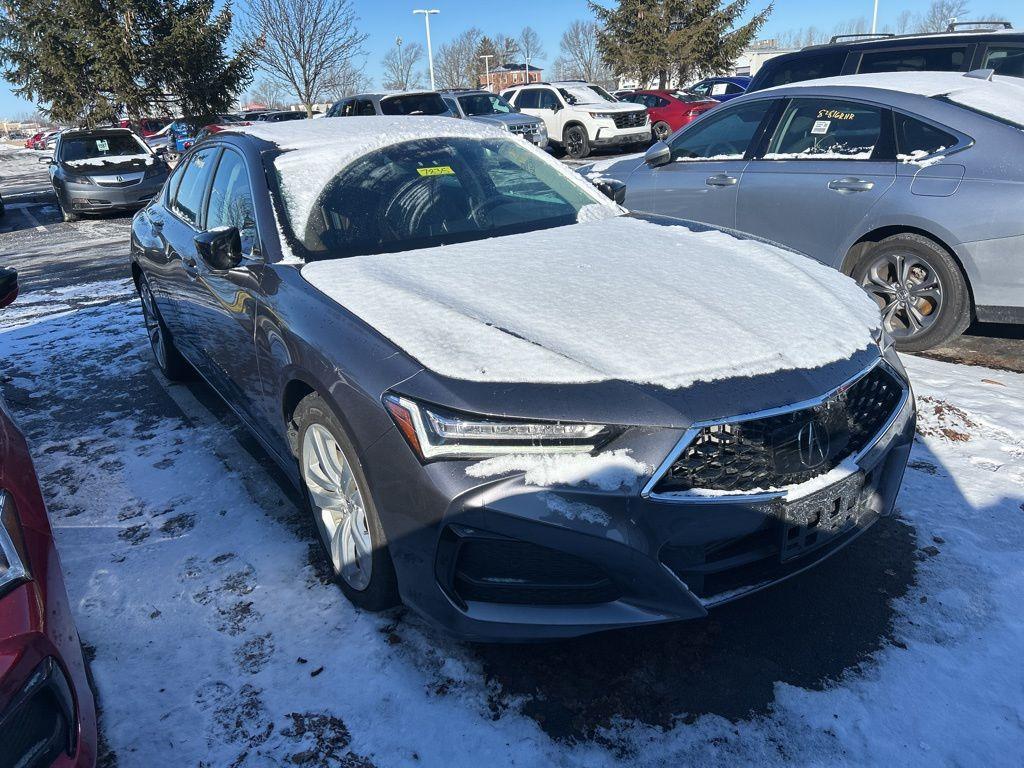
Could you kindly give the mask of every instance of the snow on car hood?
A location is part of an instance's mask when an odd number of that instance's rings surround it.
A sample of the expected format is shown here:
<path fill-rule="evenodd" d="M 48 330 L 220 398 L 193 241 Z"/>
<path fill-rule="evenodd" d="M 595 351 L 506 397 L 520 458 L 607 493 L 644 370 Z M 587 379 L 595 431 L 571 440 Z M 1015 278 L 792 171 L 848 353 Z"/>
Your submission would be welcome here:
<path fill-rule="evenodd" d="M 798 254 L 715 230 L 700 231 L 623 216 L 529 233 L 399 253 L 314 262 L 302 267 L 303 278 L 374 328 L 429 369 L 447 377 L 482 382 L 588 383 L 615 379 L 675 389 L 697 382 L 822 366 L 848 358 L 872 344 L 880 318 L 876 304 L 846 276 Z"/>
<path fill-rule="evenodd" d="M 139 153 L 138 154 L 122 155 L 112 155 L 64 161 L 64 164 L 72 168 L 89 167 L 102 167 L 132 163 L 143 163 L 150 166 L 155 160 L 154 155 Z"/>

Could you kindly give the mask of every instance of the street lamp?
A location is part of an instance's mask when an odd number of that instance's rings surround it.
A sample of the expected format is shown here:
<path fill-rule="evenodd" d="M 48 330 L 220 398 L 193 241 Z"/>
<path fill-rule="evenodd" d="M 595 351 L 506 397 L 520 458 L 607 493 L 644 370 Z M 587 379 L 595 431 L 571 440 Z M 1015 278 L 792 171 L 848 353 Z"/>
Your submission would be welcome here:
<path fill-rule="evenodd" d="M 489 75 L 489 59 L 495 56 L 493 55 L 481 55 L 478 57 L 485 61 L 485 80 L 486 88 L 489 92 L 491 89 L 491 83 Z"/>
<path fill-rule="evenodd" d="M 436 90 L 435 86 L 434 69 L 432 57 L 432 52 L 430 36 L 430 30 L 429 19 L 430 15 L 438 14 L 440 11 L 436 9 L 418 9 L 413 11 L 414 14 L 423 14 L 425 22 L 426 38 L 428 53 L 429 70 L 431 90 Z"/>
<path fill-rule="evenodd" d="M 877 29 L 878 5 L 878 0 L 874 0 L 874 6 L 872 22 L 871 31 L 872 34 L 875 34 Z"/>

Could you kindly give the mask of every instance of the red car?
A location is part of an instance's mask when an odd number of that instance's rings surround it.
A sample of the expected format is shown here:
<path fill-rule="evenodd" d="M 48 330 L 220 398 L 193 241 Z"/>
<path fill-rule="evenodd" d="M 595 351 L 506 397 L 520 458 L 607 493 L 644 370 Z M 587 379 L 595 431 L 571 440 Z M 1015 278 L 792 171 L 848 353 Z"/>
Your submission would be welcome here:
<path fill-rule="evenodd" d="M 123 120 L 119 121 L 119 127 L 131 129 L 145 138 L 152 136 L 158 132 L 172 120 L 170 119 L 142 118 L 138 120 Z"/>
<path fill-rule="evenodd" d="M 0 407 L 0 766 L 25 766 L 29 768 L 91 768 L 95 765 L 97 746 L 95 706 L 45 507 L 26 442 L 6 412 Z M 0 307 L 8 305 L 17 295 L 17 272 L 0 267 Z"/>
<path fill-rule="evenodd" d="M 40 141 L 47 133 L 42 131 L 36 133 L 26 140 L 24 144 L 25 148 L 34 149 L 36 142 Z"/>
<path fill-rule="evenodd" d="M 633 90 L 617 92 L 615 95 L 621 100 L 643 105 L 647 107 L 652 129 L 653 138 L 663 142 L 675 131 L 691 122 L 705 112 L 719 105 L 717 101 L 675 91 L 663 90 Z"/>

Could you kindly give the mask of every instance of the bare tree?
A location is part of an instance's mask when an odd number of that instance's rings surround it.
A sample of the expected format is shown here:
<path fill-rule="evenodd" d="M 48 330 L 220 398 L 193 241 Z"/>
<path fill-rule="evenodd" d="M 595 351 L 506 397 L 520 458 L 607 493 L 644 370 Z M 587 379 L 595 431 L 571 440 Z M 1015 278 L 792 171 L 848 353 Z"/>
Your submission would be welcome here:
<path fill-rule="evenodd" d="M 344 97 L 369 90 L 372 82 L 370 77 L 365 74 L 364 66 L 358 66 L 353 62 L 348 62 L 343 65 L 330 71 L 325 78 L 324 86 L 317 95 L 317 100 L 334 102 Z"/>
<path fill-rule="evenodd" d="M 278 108 L 282 106 L 284 98 L 284 90 L 279 83 L 272 80 L 264 79 L 259 82 L 251 91 L 248 98 L 253 102 L 258 103 L 271 108 Z"/>
<path fill-rule="evenodd" d="M 920 18 L 915 31 L 920 32 L 940 32 L 945 30 L 950 22 L 955 19 L 962 19 L 969 11 L 967 0 L 934 0 Z"/>
<path fill-rule="evenodd" d="M 248 22 L 245 31 L 246 36 L 259 42 L 257 60 L 261 69 L 292 92 L 311 118 L 314 102 L 336 88 L 339 77 L 353 72 L 355 58 L 363 54 L 362 45 L 368 37 L 357 29 L 358 18 L 348 0 L 249 0 Z"/>
<path fill-rule="evenodd" d="M 441 88 L 453 88 L 478 87 L 478 73 L 482 64 L 476 57 L 476 52 L 483 34 L 478 28 L 474 27 L 463 32 L 455 38 L 442 46 L 438 52 L 434 65 L 436 84 Z"/>
<path fill-rule="evenodd" d="M 499 34 L 494 37 L 493 42 L 497 57 L 496 66 L 503 66 L 516 63 L 520 55 L 519 43 L 514 39 L 503 34 Z"/>
<path fill-rule="evenodd" d="M 424 57 L 424 51 L 422 46 L 416 42 L 403 44 L 399 37 L 395 46 L 388 50 L 382 61 L 383 77 L 383 87 L 387 89 L 402 90 L 421 88 L 423 83 L 423 73 L 417 68 Z"/>
<path fill-rule="evenodd" d="M 538 33 L 530 27 L 526 26 L 521 31 L 516 41 L 520 52 L 528 64 L 535 62 L 539 59 L 543 59 L 546 55 Z"/>
<path fill-rule="evenodd" d="M 902 10 L 897 16 L 895 24 L 895 30 L 896 34 L 907 34 L 912 31 L 914 24 L 914 14 L 908 10 Z"/>
<path fill-rule="evenodd" d="M 604 85 L 614 79 L 610 69 L 603 60 L 597 48 L 599 27 L 596 22 L 578 20 L 571 23 L 569 27 L 562 35 L 560 43 L 560 56 L 556 59 L 554 68 L 563 72 L 557 79 L 580 79 Z"/>

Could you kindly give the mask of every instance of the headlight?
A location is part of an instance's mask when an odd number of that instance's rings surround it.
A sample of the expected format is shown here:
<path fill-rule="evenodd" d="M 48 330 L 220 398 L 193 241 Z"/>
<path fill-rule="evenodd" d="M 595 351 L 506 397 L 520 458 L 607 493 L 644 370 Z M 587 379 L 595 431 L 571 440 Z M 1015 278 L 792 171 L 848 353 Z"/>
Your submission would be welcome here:
<path fill-rule="evenodd" d="M 12 497 L 0 489 L 0 596 L 16 584 L 28 578 L 23 540 L 17 514 Z"/>
<path fill-rule="evenodd" d="M 603 119 L 614 120 L 614 114 L 610 113 L 590 112 L 591 117 L 595 119 Z"/>
<path fill-rule="evenodd" d="M 521 453 L 577 453 L 591 451 L 610 440 L 613 429 L 604 425 L 558 422 L 534 422 L 522 420 L 499 419 L 462 413 L 437 406 L 421 404 L 399 395 L 386 394 L 384 404 L 407 441 L 421 459 L 458 458 L 467 459 Z"/>
<path fill-rule="evenodd" d="M 92 185 L 93 183 L 89 177 L 82 175 L 66 173 L 65 176 L 65 180 L 67 183 L 87 185 Z"/>
<path fill-rule="evenodd" d="M 509 132 L 510 130 L 508 124 L 504 123 L 498 123 L 502 131 Z"/>
<path fill-rule="evenodd" d="M 545 123 L 540 123 L 538 126 L 538 132 L 542 135 L 546 136 L 548 132 Z"/>

